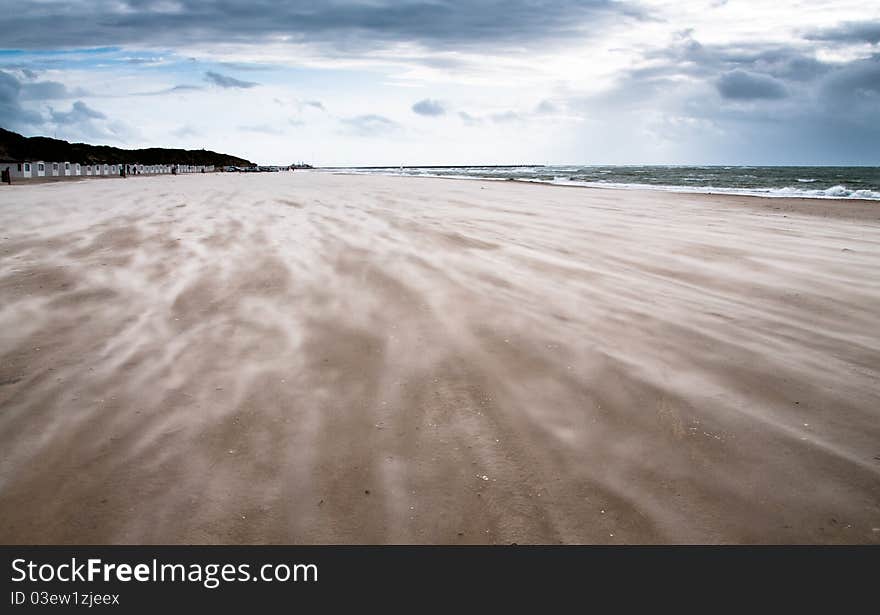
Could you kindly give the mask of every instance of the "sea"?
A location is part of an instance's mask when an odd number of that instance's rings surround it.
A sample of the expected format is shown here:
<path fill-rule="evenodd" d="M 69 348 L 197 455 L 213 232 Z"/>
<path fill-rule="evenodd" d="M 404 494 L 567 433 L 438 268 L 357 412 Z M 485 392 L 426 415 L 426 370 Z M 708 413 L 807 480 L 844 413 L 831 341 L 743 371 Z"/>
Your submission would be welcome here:
<path fill-rule="evenodd" d="M 880 200 L 880 167 L 857 167 L 731 166 L 571 166 L 442 166 L 327 168 L 322 170 L 352 173 L 481 179 L 486 180 L 514 180 L 562 185 L 596 187 L 616 189 L 648 189 L 678 192 L 749 195 L 767 197 L 790 197 L 836 199 L 859 199 Z"/>

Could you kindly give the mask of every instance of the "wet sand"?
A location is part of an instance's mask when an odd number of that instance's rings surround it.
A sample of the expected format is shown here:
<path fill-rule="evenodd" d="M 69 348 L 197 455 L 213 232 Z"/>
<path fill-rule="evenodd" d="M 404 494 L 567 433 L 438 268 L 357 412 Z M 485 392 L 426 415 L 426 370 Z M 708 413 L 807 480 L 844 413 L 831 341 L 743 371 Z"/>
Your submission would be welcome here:
<path fill-rule="evenodd" d="M 880 203 L 784 200 L 551 187 L 516 183 L 298 173 L 152 177 L 0 187 L 0 543 L 880 543 Z"/>

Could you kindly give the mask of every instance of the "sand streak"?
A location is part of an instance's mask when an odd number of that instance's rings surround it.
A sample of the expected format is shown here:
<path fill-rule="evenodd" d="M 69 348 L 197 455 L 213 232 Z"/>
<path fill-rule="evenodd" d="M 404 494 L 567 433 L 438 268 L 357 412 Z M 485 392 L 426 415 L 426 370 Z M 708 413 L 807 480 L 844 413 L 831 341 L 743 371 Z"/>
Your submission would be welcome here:
<path fill-rule="evenodd" d="M 0 188 L 0 543 L 223 543 L 833 542 L 880 543 L 880 204 L 767 200 L 550 187 L 513 183 L 295 173 L 142 178 Z"/>

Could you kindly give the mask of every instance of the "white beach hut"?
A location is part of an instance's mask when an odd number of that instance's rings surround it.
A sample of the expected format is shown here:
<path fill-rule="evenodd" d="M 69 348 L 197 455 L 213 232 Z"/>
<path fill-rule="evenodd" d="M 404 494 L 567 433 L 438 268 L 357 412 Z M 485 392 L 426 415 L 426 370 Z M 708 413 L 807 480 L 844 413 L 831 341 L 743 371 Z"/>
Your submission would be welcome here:
<path fill-rule="evenodd" d="M 69 176 L 73 174 L 72 171 L 72 166 L 70 162 L 64 162 L 63 164 L 62 171 L 62 175 L 65 176 Z"/>
<path fill-rule="evenodd" d="M 0 164 L 0 168 L 8 168 L 12 178 L 20 178 L 24 179 L 32 177 L 33 168 L 32 163 L 28 162 L 10 161 Z"/>
<path fill-rule="evenodd" d="M 54 177 L 60 176 L 61 172 L 61 164 L 57 162 L 47 163 L 47 171 L 46 175 Z"/>
<path fill-rule="evenodd" d="M 33 163 L 35 168 L 35 173 L 31 176 L 42 177 L 46 177 L 46 165 L 43 161 L 38 161 Z"/>

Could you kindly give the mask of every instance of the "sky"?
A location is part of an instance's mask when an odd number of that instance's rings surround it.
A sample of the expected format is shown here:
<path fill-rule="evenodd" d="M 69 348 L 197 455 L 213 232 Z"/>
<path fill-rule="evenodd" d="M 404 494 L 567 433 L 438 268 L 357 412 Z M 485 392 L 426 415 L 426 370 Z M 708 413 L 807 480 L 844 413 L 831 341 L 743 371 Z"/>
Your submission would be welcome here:
<path fill-rule="evenodd" d="M 808 1 L 804 0 L 437 0 L 427 1 L 347 0 L 307 1 L 118 0 L 0 1 L 0 126 L 17 132 L 120 147 L 175 147 L 212 149 L 269 165 L 305 161 L 316 165 L 611 164 L 880 165 L 880 2 L 873 0 Z"/>

